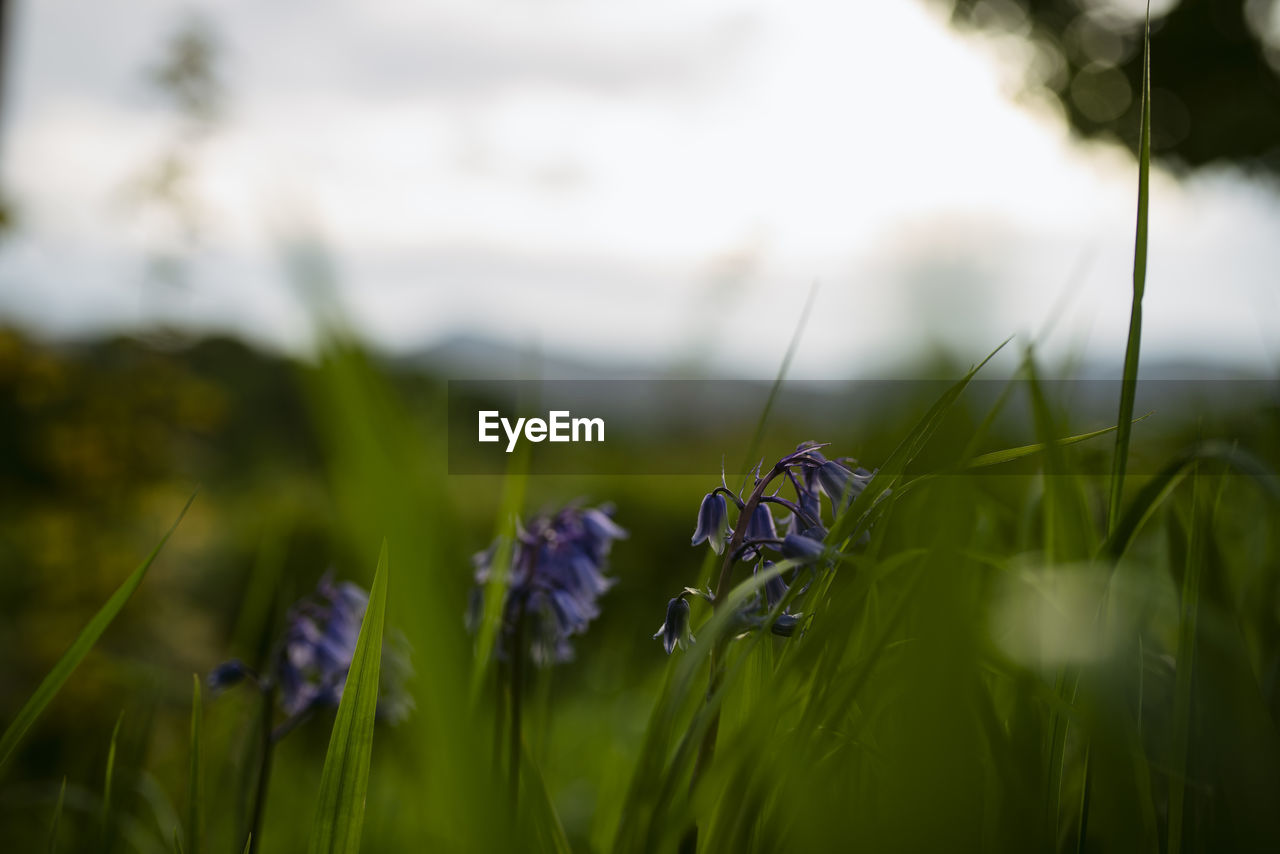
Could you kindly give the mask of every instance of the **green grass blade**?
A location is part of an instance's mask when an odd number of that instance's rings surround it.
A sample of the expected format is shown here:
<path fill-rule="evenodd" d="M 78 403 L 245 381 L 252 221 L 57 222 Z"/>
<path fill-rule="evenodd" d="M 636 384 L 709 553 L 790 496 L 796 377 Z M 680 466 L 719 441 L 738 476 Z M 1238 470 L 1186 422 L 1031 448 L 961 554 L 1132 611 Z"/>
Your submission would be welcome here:
<path fill-rule="evenodd" d="M 1130 323 L 1124 365 L 1115 450 L 1111 475 L 1108 514 L 1108 534 L 1120 520 L 1122 495 L 1129 448 L 1139 363 L 1142 317 L 1142 301 L 1145 293 L 1148 237 L 1150 143 L 1151 106 L 1150 101 L 1150 18 L 1149 7 L 1143 42 L 1143 73 L 1139 151 L 1139 182 L 1133 277 L 1133 292 Z"/>
<path fill-rule="evenodd" d="M 521 766 L 525 780 L 525 791 L 533 796 L 528 800 L 531 807 L 528 818 L 533 824 L 531 837 L 537 840 L 536 850 L 559 854 L 571 854 L 572 850 L 561 822 L 555 810 L 551 795 L 543 775 L 533 758 L 529 753 L 528 746 L 522 743 L 521 747 L 525 755 Z"/>
<path fill-rule="evenodd" d="M 881 495 L 896 484 L 912 461 L 917 457 L 940 427 L 943 420 L 973 378 L 1011 339 L 1006 339 L 943 394 L 917 423 L 879 468 L 869 484 L 838 516 L 831 527 L 827 542 L 838 545 L 864 527 L 864 520 Z"/>
<path fill-rule="evenodd" d="M 748 446 L 742 463 L 743 481 L 744 485 L 762 444 L 766 427 L 778 393 L 787 374 L 800 341 L 817 294 L 818 287 L 816 281 L 811 287 L 801 312 L 799 319 L 772 385 Z"/>
<path fill-rule="evenodd" d="M 1191 722 L 1192 689 L 1200 592 L 1200 581 L 1204 560 L 1204 527 L 1202 516 L 1207 512 L 1200 497 L 1199 478 L 1192 472 L 1192 515 L 1188 529 L 1188 541 L 1181 596 L 1181 611 L 1177 647 L 1173 717 L 1173 766 L 1170 782 L 1168 821 L 1168 854 L 1177 854 L 1181 851 Z"/>
<path fill-rule="evenodd" d="M 194 492 L 172 525 L 148 556 L 121 585 L 89 622 L 54 666 L 0 738 L 0 773 L 6 767 L 21 740 L 120 611 L 143 580 L 151 565 L 178 525 L 194 500 Z"/>
<path fill-rule="evenodd" d="M 100 812 L 100 826 L 102 845 L 102 850 L 107 850 L 110 846 L 110 828 L 115 762 L 119 732 L 123 721 L 123 710 L 118 717 L 111 736 L 107 757 L 104 781 L 103 795 Z"/>
<path fill-rule="evenodd" d="M 331 735 L 320 780 L 320 796 L 309 849 L 312 854 L 353 853 L 359 850 L 368 784 L 372 745 L 379 687 L 379 675 L 388 581 L 388 548 L 384 540 L 360 632 Z"/>
<path fill-rule="evenodd" d="M 65 802 L 67 781 L 64 775 L 60 788 L 49 830 L 48 837 L 47 851 L 51 854 L 55 854 L 57 847 L 58 836 L 61 818 Z"/>
<path fill-rule="evenodd" d="M 190 854 L 199 854 L 203 849 L 205 823 L 204 810 L 204 791 L 203 770 L 201 764 L 201 750 L 203 721 L 200 679 L 198 675 L 193 674 L 193 688 L 190 739 L 190 762 L 188 786 L 187 820 L 186 824 L 187 842 L 185 849 Z"/>
<path fill-rule="evenodd" d="M 501 627 L 517 518 L 524 503 L 531 454 L 522 446 L 512 455 L 504 480 L 503 491 L 494 537 L 497 544 L 488 580 L 483 589 L 481 620 L 476 632 L 475 651 L 475 664 L 471 673 L 470 694 L 473 707 L 478 703 L 493 666 L 493 653 Z"/>
<path fill-rule="evenodd" d="M 1049 442 L 1040 442 L 1027 445 L 1004 449 L 972 457 L 966 462 L 962 464 L 962 468 L 973 469 L 998 465 L 1045 451 L 1050 446 Z M 1063 447 L 1083 442 L 1116 431 L 1116 427 L 1112 426 L 1089 432 L 1053 440 L 1052 445 L 1059 447 Z M 1149 416 L 1144 415 L 1134 421 L 1140 421 Z"/>
<path fill-rule="evenodd" d="M 1264 463 L 1251 453 L 1221 441 L 1206 441 L 1179 453 L 1148 481 L 1130 503 L 1120 520 L 1100 550 L 1113 561 L 1119 560 L 1125 553 L 1143 524 L 1172 492 L 1190 468 L 1200 461 L 1220 461 L 1238 472 L 1251 478 L 1272 501 L 1280 503 L 1280 489 L 1276 483 L 1276 476 Z"/>

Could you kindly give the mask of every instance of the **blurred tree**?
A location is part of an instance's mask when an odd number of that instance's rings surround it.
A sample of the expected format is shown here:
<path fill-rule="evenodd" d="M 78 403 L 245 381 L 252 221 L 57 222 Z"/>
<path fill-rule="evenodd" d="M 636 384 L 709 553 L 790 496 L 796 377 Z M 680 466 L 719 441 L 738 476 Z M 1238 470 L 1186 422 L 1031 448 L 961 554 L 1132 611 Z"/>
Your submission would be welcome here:
<path fill-rule="evenodd" d="M 215 29 L 208 19 L 194 14 L 184 19 L 167 42 L 163 58 L 146 73 L 157 94 L 170 104 L 178 120 L 175 134 L 164 150 L 132 181 L 127 193 L 130 203 L 160 234 L 149 264 L 153 280 L 168 284 L 184 284 L 184 257 L 200 244 L 208 219 L 196 185 L 203 149 L 216 130 L 224 112 L 226 98 L 218 67 L 220 47 Z"/>
<path fill-rule="evenodd" d="M 10 23 L 10 5 L 8 0 L 0 0 L 0 120 L 2 120 L 9 75 L 7 73 L 9 53 Z M 6 188 L 0 185 L 0 237 L 12 230 L 15 220 L 14 207 Z"/>
<path fill-rule="evenodd" d="M 1152 4 L 1152 147 L 1168 163 L 1193 167 L 1225 159 L 1280 172 L 1280 0 L 1155 0 Z M 1136 150 L 1142 70 L 1142 30 L 1146 4 L 1140 0 L 930 0 L 949 8 L 952 21 L 960 27 L 990 33 L 1011 33 L 1029 38 L 1036 51 L 1027 71 L 1027 87 L 1049 90 L 1058 97 L 1073 128 L 1086 137 L 1111 135 Z"/>

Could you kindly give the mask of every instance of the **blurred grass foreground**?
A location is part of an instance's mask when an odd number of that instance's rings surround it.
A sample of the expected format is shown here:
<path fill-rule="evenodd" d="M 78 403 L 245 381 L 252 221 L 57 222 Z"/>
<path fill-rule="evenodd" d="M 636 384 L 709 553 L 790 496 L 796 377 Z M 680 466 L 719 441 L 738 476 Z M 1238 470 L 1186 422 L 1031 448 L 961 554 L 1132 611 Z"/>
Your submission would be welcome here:
<path fill-rule="evenodd" d="M 1079 430 L 1027 351 L 1012 392 L 978 410 L 966 395 L 978 370 L 959 369 L 939 394 L 830 435 L 810 436 L 804 412 L 772 410 L 765 394 L 753 422 L 703 425 L 698 435 L 622 439 L 610 452 L 643 460 L 689 446 L 736 467 L 720 475 L 530 474 L 535 461 L 514 453 L 506 475 L 448 474 L 448 392 L 441 376 L 384 363 L 338 333 L 307 363 L 262 353 L 230 340 L 123 339 L 59 346 L 0 331 L 0 586 L 0 818 L 5 850 L 20 851 L 964 851 L 1280 851 L 1280 567 L 1276 542 L 1280 435 L 1275 396 L 1238 401 L 1230 419 L 1203 410 L 1182 421 L 1134 410 L 1145 272 L 1146 148 L 1141 148 L 1134 314 L 1115 421 L 1099 429 Z M 1015 406 L 1033 434 L 1019 438 L 1000 416 Z M 1164 419 L 1158 447 L 1143 429 Z M 1105 453 L 1109 472 L 1082 462 Z"/>

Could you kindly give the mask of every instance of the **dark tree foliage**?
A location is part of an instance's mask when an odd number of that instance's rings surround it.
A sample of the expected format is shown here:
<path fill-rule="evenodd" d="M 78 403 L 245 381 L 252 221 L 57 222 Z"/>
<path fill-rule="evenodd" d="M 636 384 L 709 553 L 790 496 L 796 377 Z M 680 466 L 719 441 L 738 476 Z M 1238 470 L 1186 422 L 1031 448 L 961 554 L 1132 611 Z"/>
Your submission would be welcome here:
<path fill-rule="evenodd" d="M 1152 146 L 1167 164 L 1195 167 L 1223 159 L 1280 172 L 1280 0 L 1181 0 L 1152 21 Z M 951 8 L 952 22 L 961 27 L 989 32 L 1003 30 L 1029 36 L 1037 47 L 1037 62 L 1027 70 L 1027 86 L 1048 88 L 1057 95 L 1072 126 L 1085 137 L 1114 136 L 1136 151 L 1142 71 L 1142 20 L 1131 6 L 1110 0 L 934 0 Z"/>

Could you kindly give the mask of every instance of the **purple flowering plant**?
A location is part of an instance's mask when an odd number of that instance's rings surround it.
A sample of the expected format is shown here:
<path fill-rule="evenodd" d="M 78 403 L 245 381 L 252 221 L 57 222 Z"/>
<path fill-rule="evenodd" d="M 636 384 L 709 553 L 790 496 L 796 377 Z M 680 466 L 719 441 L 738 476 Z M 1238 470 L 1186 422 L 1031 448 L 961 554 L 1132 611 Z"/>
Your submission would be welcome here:
<path fill-rule="evenodd" d="M 251 684 L 262 697 L 262 739 L 257 789 L 248 837 L 249 851 L 256 850 L 261 828 L 274 745 L 315 712 L 339 706 L 353 658 L 369 599 L 368 591 L 351 582 L 335 582 L 332 571 L 324 573 L 314 591 L 296 602 L 287 612 L 283 634 L 272 649 L 265 672 L 257 672 L 238 659 L 231 659 L 210 672 L 207 683 L 216 693 L 241 683 Z M 407 718 L 415 705 L 405 685 L 412 672 L 407 641 L 401 633 L 391 632 L 384 639 L 376 718 L 393 725 Z"/>
<path fill-rule="evenodd" d="M 508 557 L 505 590 L 501 610 L 501 623 L 494 653 L 504 662 L 525 654 L 540 666 L 572 660 L 574 652 L 570 638 L 583 633 L 600 613 L 598 598 L 612 587 L 616 580 L 604 575 L 612 542 L 628 535 L 613 519 L 613 506 L 586 508 L 572 504 L 555 513 L 536 516 L 525 525 L 517 524 L 514 539 L 504 550 L 500 541 L 472 557 L 475 585 L 468 613 L 468 624 L 474 632 L 483 612 L 485 592 L 489 587 L 500 553 Z"/>
<path fill-rule="evenodd" d="M 497 541 L 472 557 L 474 584 L 467 613 L 468 629 L 478 634 L 486 613 L 485 596 L 501 591 L 501 603 L 490 610 L 498 620 L 493 652 L 497 664 L 499 705 L 507 711 L 498 715 L 494 749 L 495 761 L 501 761 L 505 739 L 510 800 L 514 810 L 519 794 L 521 753 L 523 749 L 522 712 L 526 660 L 542 668 L 573 659 L 574 649 L 570 639 L 585 632 L 600 612 L 598 600 L 616 581 L 605 573 L 613 541 L 629 536 L 613 519 L 614 508 L 610 505 L 591 508 L 572 503 L 553 514 L 539 514 L 524 524 L 516 523 L 514 537 Z"/>
<path fill-rule="evenodd" d="M 835 552 L 826 541 L 829 526 L 867 486 L 874 474 L 850 458 L 828 459 L 820 452 L 821 444 L 806 441 L 763 472 L 762 463 L 754 470 L 749 491 L 735 492 L 728 487 L 722 472 L 721 484 L 702 498 L 691 545 L 706 543 L 723 559 L 715 593 L 687 587 L 668 602 L 665 620 L 653 637 L 661 640 L 667 653 L 694 640 L 690 627 L 690 598 L 702 598 L 714 605 L 727 595 L 735 566 L 752 565 L 754 574 L 764 574 L 763 597 L 758 593 L 747 600 L 733 619 L 734 626 L 742 632 L 767 628 L 772 634 L 790 638 L 801 626 L 804 614 L 790 612 L 790 601 L 803 592 L 819 566 L 835 559 Z M 730 503 L 736 509 L 736 518 L 730 523 Z M 790 486 L 791 499 L 782 494 Z M 805 583 L 793 591 L 793 587 L 803 579 Z M 772 553 L 781 563 L 769 558 Z"/>
<path fill-rule="evenodd" d="M 286 617 L 284 632 L 270 658 L 270 670 L 258 674 L 238 659 L 230 660 L 211 671 L 207 682 L 216 692 L 246 681 L 265 694 L 274 696 L 283 720 L 272 729 L 272 738 L 277 741 L 317 709 L 338 707 L 368 601 L 368 592 L 352 582 L 335 583 L 331 571 L 321 578 L 314 592 L 294 603 Z M 377 710 L 378 718 L 394 724 L 404 719 L 412 709 L 412 700 L 404 690 L 403 682 L 408 673 L 407 649 L 402 636 L 392 636 L 386 640 L 385 673 Z"/>

